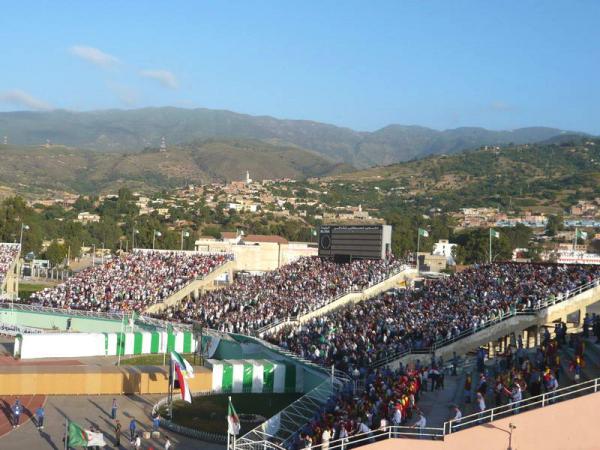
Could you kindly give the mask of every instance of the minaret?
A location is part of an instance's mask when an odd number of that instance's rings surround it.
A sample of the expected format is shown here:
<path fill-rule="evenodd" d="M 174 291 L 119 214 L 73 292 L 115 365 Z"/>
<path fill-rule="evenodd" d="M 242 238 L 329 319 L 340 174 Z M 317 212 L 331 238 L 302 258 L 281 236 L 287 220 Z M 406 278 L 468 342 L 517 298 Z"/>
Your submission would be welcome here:
<path fill-rule="evenodd" d="M 246 171 L 246 178 L 245 180 L 246 184 L 250 184 L 252 181 L 251 177 L 250 179 L 249 171 Z"/>
<path fill-rule="evenodd" d="M 162 152 L 166 152 L 167 150 L 166 141 L 164 135 L 161 139 L 160 151 Z"/>

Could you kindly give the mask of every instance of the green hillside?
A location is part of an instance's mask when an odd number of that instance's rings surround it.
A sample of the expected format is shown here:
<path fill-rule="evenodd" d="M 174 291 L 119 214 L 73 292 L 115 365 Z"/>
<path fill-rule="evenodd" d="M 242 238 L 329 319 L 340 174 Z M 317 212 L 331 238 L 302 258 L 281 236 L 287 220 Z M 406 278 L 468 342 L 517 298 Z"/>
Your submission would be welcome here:
<path fill-rule="evenodd" d="M 188 183 L 205 183 L 215 181 L 229 181 L 243 178 L 247 169 L 256 180 L 288 177 L 300 179 L 309 176 L 323 176 L 353 170 L 350 166 L 332 162 L 314 153 L 294 147 L 268 144 L 264 142 L 247 140 L 204 140 L 160 152 L 156 149 L 148 149 L 142 152 L 125 154 L 101 153 L 61 146 L 35 147 L 0 146 L 0 184 L 24 192 L 37 192 L 47 189 L 89 193 L 107 190 L 114 191 L 122 186 L 145 191 L 150 191 L 181 186 Z"/>
<path fill-rule="evenodd" d="M 357 204 L 369 198 L 378 206 L 385 208 L 409 204 L 424 208 L 438 207 L 448 211 L 470 206 L 496 206 L 502 209 L 510 208 L 545 207 L 549 210 L 561 210 L 579 199 L 600 195 L 600 139 L 574 138 L 569 141 L 552 142 L 529 145 L 484 148 L 453 155 L 432 156 L 410 162 L 378 167 L 328 178 L 330 182 L 329 195 Z M 386 196 L 373 194 L 374 188 L 385 188 Z"/>

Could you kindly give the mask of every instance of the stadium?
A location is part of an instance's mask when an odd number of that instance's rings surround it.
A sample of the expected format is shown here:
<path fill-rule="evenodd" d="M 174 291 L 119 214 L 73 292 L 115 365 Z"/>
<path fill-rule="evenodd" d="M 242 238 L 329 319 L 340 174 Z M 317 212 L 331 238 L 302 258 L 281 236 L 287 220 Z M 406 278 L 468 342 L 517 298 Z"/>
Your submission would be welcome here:
<path fill-rule="evenodd" d="M 4 414 L 0 430 L 0 447 L 29 443 L 25 427 L 39 424 L 38 409 L 45 404 L 46 431 L 42 433 L 48 444 L 59 449 L 72 421 L 82 424 L 88 437 L 102 434 L 105 444 L 117 447 L 139 434 L 145 445 L 163 448 L 167 439 L 178 448 L 297 449 L 301 448 L 430 449 L 479 448 L 483 440 L 499 448 L 541 448 L 572 448 L 576 436 L 578 448 L 595 448 L 594 413 L 599 405 L 598 382 L 600 319 L 593 310 L 600 297 L 600 266 L 518 263 L 508 262 L 466 267 L 451 275 L 433 277 L 414 266 L 414 258 L 399 259 L 390 255 L 391 231 L 384 226 L 370 227 L 322 227 L 317 256 L 301 256 L 261 275 L 248 272 L 247 261 L 227 252 L 148 250 L 136 249 L 82 270 L 56 286 L 38 291 L 26 302 L 18 299 L 20 245 L 0 243 L 1 326 L 3 350 L 0 389 Z M 122 440 L 114 430 L 118 419 L 124 428 Z"/>

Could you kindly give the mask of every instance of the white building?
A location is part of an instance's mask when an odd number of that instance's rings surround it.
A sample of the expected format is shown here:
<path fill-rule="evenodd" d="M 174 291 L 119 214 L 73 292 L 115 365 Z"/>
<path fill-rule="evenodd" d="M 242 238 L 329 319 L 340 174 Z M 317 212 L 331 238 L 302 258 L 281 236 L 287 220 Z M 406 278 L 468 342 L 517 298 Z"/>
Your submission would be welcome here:
<path fill-rule="evenodd" d="M 455 265 L 454 254 L 454 249 L 458 244 L 449 243 L 449 240 L 440 240 L 434 244 L 432 254 L 434 255 L 445 256 L 447 260 L 448 265 Z"/>

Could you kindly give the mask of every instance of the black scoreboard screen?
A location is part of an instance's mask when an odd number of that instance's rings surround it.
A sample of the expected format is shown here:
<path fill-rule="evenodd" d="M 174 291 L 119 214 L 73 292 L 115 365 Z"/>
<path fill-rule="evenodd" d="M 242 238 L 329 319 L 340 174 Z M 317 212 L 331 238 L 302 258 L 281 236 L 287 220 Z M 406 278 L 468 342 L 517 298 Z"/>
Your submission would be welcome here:
<path fill-rule="evenodd" d="M 381 259 L 386 257 L 387 253 L 391 251 L 391 225 L 322 225 L 319 229 L 319 251 L 318 255 L 321 257 L 333 258 L 337 260 L 364 259 Z"/>

